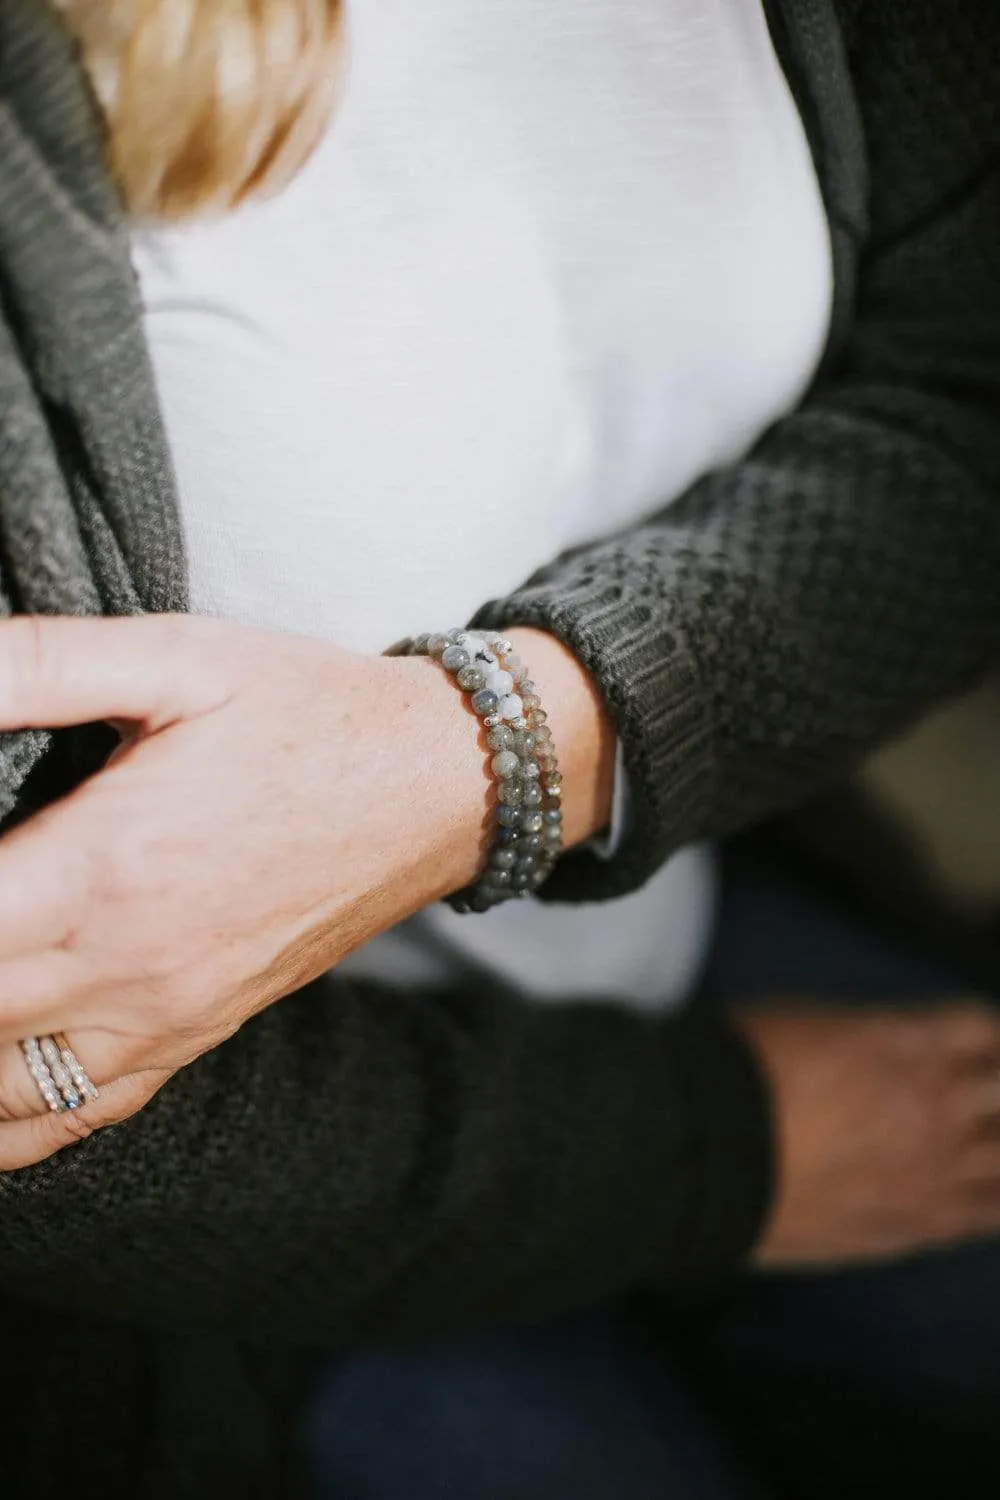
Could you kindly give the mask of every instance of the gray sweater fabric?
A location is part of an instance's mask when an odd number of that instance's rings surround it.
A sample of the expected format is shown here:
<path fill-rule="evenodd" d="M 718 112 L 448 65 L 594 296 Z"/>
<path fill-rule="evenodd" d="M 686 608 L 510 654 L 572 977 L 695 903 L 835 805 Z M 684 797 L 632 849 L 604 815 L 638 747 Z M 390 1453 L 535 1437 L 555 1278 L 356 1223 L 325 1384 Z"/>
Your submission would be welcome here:
<path fill-rule="evenodd" d="M 700 1012 L 652 1022 L 613 1005 L 536 1009 L 503 990 L 416 994 L 341 981 L 282 1002 L 176 1078 L 139 1117 L 33 1169 L 0 1177 L 0 1325 L 16 1387 L 5 1416 L 33 1442 L 9 1445 L 8 1493 L 61 1493 L 68 1471 L 37 1461 L 52 1445 L 83 1453 L 92 1487 L 152 1496 L 279 1493 L 289 1484 L 287 1426 L 310 1344 L 332 1348 L 554 1315 L 654 1280 L 727 1273 L 744 1259 L 766 1210 L 772 1170 L 768 1101 L 750 1054 L 724 1022 Z M 687 840 L 719 835 L 806 796 L 844 772 L 864 750 L 995 662 L 1000 644 L 1000 248 L 998 20 L 994 1 L 771 0 L 767 19 L 814 149 L 835 252 L 835 305 L 830 347 L 811 393 L 739 462 L 700 479 L 681 500 L 637 528 L 555 560 L 512 598 L 484 605 L 483 622 L 536 624 L 560 634 L 595 674 L 619 727 L 634 795 L 633 827 L 615 861 L 567 857 L 547 893 L 552 899 L 601 900 L 636 886 Z M 0 9 L 0 600 L 7 611 L 120 613 L 185 608 L 184 556 L 168 454 L 144 343 L 123 215 L 103 165 L 100 129 L 68 37 L 39 0 L 5 0 Z M 22 818 L 98 761 L 99 737 L 29 734 L 0 743 L 0 814 Z"/>

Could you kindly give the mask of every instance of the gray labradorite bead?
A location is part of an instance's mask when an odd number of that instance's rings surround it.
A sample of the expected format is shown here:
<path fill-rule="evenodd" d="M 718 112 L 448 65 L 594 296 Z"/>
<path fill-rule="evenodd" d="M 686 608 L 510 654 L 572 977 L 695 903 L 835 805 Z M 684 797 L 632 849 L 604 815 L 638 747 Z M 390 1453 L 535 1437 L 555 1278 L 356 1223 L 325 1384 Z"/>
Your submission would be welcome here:
<path fill-rule="evenodd" d="M 517 857 L 516 870 L 519 872 L 530 872 L 536 869 L 538 865 L 538 859 L 533 853 L 526 853 Z"/>
<path fill-rule="evenodd" d="M 508 725 L 498 725 L 487 732 L 487 742 L 494 751 L 501 752 L 514 748 L 515 733 Z"/>
<path fill-rule="evenodd" d="M 510 805 L 500 804 L 497 808 L 495 815 L 497 823 L 502 827 L 512 830 L 521 828 L 522 824 L 521 808 Z M 542 827 L 540 815 L 534 814 L 539 817 L 538 829 L 532 829 L 528 831 L 536 832 Z"/>
<path fill-rule="evenodd" d="M 515 866 L 519 855 L 511 848 L 501 848 L 493 851 L 489 862 L 497 869 L 510 870 Z"/>
<path fill-rule="evenodd" d="M 515 872 L 511 879 L 511 888 L 518 891 L 528 889 L 530 885 L 530 875 L 526 872 Z"/>
<path fill-rule="evenodd" d="M 494 868 L 490 870 L 488 878 L 488 886 L 496 888 L 503 888 L 510 885 L 512 880 L 512 874 L 511 870 L 503 868 Z"/>
<path fill-rule="evenodd" d="M 470 664 L 470 656 L 463 646 L 452 644 L 445 649 L 441 656 L 442 665 L 448 670 L 456 673 Z"/>
<path fill-rule="evenodd" d="M 505 749 L 496 754 L 491 763 L 493 772 L 500 777 L 511 777 L 519 770 L 521 763 L 517 755 L 511 750 Z"/>
<path fill-rule="evenodd" d="M 497 694 L 487 687 L 476 692 L 471 700 L 474 711 L 480 716 L 485 717 L 494 713 L 498 707 L 499 701 Z"/>
<path fill-rule="evenodd" d="M 527 852 L 537 853 L 543 849 L 545 841 L 542 835 L 537 833 L 526 835 L 520 842 L 519 846 Z"/>
<path fill-rule="evenodd" d="M 555 808 L 549 808 L 544 815 L 544 821 L 549 825 L 559 826 L 562 822 L 563 816 L 561 809 Z"/>
<path fill-rule="evenodd" d="M 530 810 L 526 810 L 521 819 L 520 826 L 524 832 L 531 834 L 540 832 L 544 825 L 544 821 L 542 813 Z"/>
<path fill-rule="evenodd" d="M 426 649 L 428 654 L 432 657 L 439 659 L 450 644 L 448 637 L 440 633 L 435 633 L 428 638 Z"/>
<path fill-rule="evenodd" d="M 481 667 L 471 664 L 461 666 L 457 673 L 457 682 L 462 689 L 469 692 L 477 692 L 485 687 L 487 679 L 485 670 Z"/>
<path fill-rule="evenodd" d="M 540 807 L 543 802 L 543 792 L 536 782 L 530 782 L 525 785 L 522 800 L 522 805 L 527 808 L 532 809 Z"/>
<path fill-rule="evenodd" d="M 499 846 L 513 846 L 520 842 L 520 835 L 519 828 L 498 825 L 496 832 L 496 841 Z"/>
<path fill-rule="evenodd" d="M 528 756 L 534 750 L 536 742 L 534 734 L 529 731 L 518 731 L 513 734 L 513 743 L 511 747 L 522 758 Z"/>
<path fill-rule="evenodd" d="M 519 807 L 524 800 L 525 792 L 525 783 L 518 777 L 507 777 L 500 782 L 497 795 L 501 804 L 513 807 Z"/>

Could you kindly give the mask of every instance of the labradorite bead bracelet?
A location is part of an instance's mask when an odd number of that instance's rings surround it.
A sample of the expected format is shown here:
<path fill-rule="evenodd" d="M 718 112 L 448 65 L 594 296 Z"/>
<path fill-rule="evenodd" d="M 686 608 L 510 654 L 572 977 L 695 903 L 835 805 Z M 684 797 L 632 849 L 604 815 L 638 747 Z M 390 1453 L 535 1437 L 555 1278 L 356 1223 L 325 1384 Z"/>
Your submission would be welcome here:
<path fill-rule="evenodd" d="M 484 870 L 474 883 L 448 899 L 457 911 L 482 912 L 513 898 L 528 896 L 539 889 L 553 869 L 562 847 L 561 778 L 547 718 L 526 667 L 508 640 L 499 633 L 459 630 L 421 635 L 394 648 L 394 654 L 423 655 L 435 660 L 452 676 L 483 725 L 495 790 L 493 841 Z"/>

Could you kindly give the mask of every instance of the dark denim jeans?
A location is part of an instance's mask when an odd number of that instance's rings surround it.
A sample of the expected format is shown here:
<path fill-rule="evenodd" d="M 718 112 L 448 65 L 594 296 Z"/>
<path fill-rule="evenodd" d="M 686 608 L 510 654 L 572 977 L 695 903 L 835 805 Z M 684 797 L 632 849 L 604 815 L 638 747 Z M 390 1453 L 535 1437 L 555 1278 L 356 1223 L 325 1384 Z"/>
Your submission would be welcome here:
<path fill-rule="evenodd" d="M 354 1358 L 330 1369 L 307 1420 L 306 1435 L 317 1496 L 340 1500 L 755 1500 L 764 1495 L 806 1500 L 954 1500 L 994 1493 L 1000 1483 L 1000 1246 L 989 1243 L 892 1267 L 830 1275 L 744 1279 L 681 1319 L 660 1346 L 617 1311 L 534 1332 Z M 705 991 L 724 995 L 811 991 L 877 1000 L 929 998 L 966 992 L 949 975 L 814 895 L 796 878 L 740 860 L 727 871 L 719 927 Z"/>

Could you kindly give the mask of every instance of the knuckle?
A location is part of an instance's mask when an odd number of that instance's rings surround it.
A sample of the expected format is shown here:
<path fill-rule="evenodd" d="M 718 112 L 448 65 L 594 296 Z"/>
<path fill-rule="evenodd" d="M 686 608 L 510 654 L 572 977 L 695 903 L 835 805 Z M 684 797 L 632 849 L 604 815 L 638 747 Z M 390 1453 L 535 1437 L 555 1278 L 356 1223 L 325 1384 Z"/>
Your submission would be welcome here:
<path fill-rule="evenodd" d="M 78 1110 L 70 1110 L 53 1117 L 63 1138 L 63 1144 L 73 1144 L 87 1140 L 93 1133 L 97 1126 L 96 1122 L 87 1119 L 85 1112 Z"/>
<path fill-rule="evenodd" d="M 213 705 L 227 698 L 230 690 L 227 674 L 219 655 L 218 622 L 191 616 L 169 614 L 157 617 L 155 622 L 157 651 L 166 669 L 165 677 L 184 686 L 184 701 L 193 712 Z M 211 642 L 213 649 L 209 650 L 207 637 L 214 628 L 216 638 Z"/>
<path fill-rule="evenodd" d="M 19 649 L 15 651 L 13 662 L 15 679 L 14 688 L 26 703 L 44 702 L 58 685 L 60 674 L 57 655 L 52 646 L 53 636 L 45 621 L 40 616 L 27 616 L 20 623 L 18 642 Z"/>

